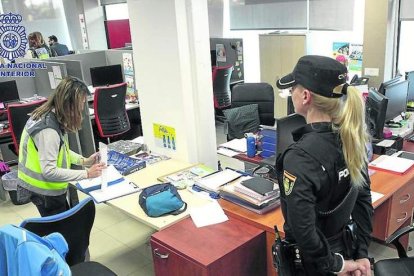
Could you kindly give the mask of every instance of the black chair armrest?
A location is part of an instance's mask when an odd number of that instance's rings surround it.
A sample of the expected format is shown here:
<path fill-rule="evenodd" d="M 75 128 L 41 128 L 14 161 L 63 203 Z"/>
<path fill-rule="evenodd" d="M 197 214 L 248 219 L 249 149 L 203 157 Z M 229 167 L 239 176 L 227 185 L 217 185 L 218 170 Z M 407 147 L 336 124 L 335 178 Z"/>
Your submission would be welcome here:
<path fill-rule="evenodd" d="M 392 243 L 396 248 L 398 252 L 399 257 L 402 258 L 407 258 L 407 254 L 404 248 L 399 241 L 399 239 L 400 237 L 413 231 L 414 231 L 414 224 L 407 226 L 400 229 L 396 231 L 390 236 L 386 239 L 386 243 L 389 244 L 391 244 Z"/>

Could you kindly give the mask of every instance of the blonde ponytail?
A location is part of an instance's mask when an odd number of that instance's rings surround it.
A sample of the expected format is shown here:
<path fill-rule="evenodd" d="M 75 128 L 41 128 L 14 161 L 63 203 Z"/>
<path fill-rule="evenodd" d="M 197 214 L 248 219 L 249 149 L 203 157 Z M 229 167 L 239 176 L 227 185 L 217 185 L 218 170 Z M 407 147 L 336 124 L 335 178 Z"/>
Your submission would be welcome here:
<path fill-rule="evenodd" d="M 341 139 L 344 158 L 349 171 L 352 183 L 359 187 L 365 184 L 365 179 L 362 170 L 367 165 L 367 159 L 366 144 L 368 141 L 368 135 L 365 120 L 365 105 L 363 101 L 361 93 L 355 88 L 351 86 L 347 87 L 340 85 L 334 89 L 333 93 L 342 93 L 342 89 L 347 90 L 347 99 L 343 101 L 341 98 L 329 98 L 313 93 L 313 104 L 315 108 L 331 116 L 333 125 L 333 129 L 335 129 L 339 132 Z"/>
<path fill-rule="evenodd" d="M 350 86 L 347 89 L 347 99 L 344 101 L 343 106 L 338 118 L 333 123 L 338 126 L 338 128 L 343 146 L 343 152 L 345 161 L 349 170 L 352 182 L 357 186 L 362 186 L 365 182 L 365 180 L 361 169 L 365 167 L 367 163 L 367 157 L 366 144 L 368 141 L 368 135 L 365 120 L 365 105 L 362 98 L 361 92 L 354 87 Z"/>

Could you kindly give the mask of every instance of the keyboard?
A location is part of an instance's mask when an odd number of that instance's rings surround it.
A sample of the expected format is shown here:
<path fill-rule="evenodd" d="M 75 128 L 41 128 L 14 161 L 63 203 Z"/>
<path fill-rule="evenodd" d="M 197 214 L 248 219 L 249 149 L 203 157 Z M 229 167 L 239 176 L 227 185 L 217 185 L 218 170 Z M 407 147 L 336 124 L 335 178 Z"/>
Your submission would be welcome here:
<path fill-rule="evenodd" d="M 413 142 L 414 144 L 414 132 L 410 134 L 405 137 L 404 139 L 409 142 Z"/>

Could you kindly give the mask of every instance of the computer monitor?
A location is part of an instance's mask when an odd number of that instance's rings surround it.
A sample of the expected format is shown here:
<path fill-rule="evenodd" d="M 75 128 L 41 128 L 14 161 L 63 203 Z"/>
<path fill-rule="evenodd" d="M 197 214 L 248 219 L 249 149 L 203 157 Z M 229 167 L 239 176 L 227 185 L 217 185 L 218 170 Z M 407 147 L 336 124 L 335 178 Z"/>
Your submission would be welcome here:
<path fill-rule="evenodd" d="M 15 80 L 11 80 L 11 81 L 0 82 L 0 103 L 5 103 L 19 101 L 20 98 L 19 95 L 16 82 Z"/>
<path fill-rule="evenodd" d="M 402 113 L 400 112 L 405 112 L 407 108 L 407 99 L 408 85 L 408 81 L 404 80 L 399 82 L 398 82 L 385 86 L 385 90 L 384 94 L 388 99 L 388 104 L 386 113 L 385 118 L 386 122 L 391 121 L 396 117 Z"/>
<path fill-rule="evenodd" d="M 409 101 L 414 101 L 414 71 L 409 71 L 411 72 L 406 72 L 405 77 L 405 79 L 409 82 L 408 86 L 408 90 L 407 99 Z"/>
<path fill-rule="evenodd" d="M 103 66 L 98 67 L 94 67 L 90 68 L 90 72 L 91 76 L 92 84 L 93 87 L 97 87 L 110 85 L 122 83 L 124 82 L 121 64 L 120 64 L 115 65 Z"/>
<path fill-rule="evenodd" d="M 277 144 L 276 155 L 282 154 L 288 147 L 290 145 L 294 142 L 292 135 L 292 131 L 293 131 L 306 124 L 306 121 L 304 117 L 295 113 L 276 120 L 276 128 L 277 138 L 276 142 Z"/>
<path fill-rule="evenodd" d="M 400 81 L 401 80 L 401 76 L 396 76 L 395 78 L 391 79 L 380 84 L 380 87 L 378 88 L 378 92 L 384 95 L 385 91 L 384 93 L 386 87 Z"/>
<path fill-rule="evenodd" d="M 366 119 L 367 126 L 370 133 L 373 138 L 378 139 L 383 139 L 383 130 L 385 123 L 386 112 L 388 103 L 388 99 L 384 95 L 379 93 L 375 88 L 371 88 L 368 92 L 368 96 L 365 103 Z"/>

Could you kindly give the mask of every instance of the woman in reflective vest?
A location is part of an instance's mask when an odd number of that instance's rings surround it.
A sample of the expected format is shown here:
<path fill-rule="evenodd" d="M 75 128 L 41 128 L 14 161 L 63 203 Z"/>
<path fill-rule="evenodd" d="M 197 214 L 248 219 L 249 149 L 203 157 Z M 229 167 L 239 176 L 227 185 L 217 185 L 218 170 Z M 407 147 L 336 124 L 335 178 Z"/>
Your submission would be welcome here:
<path fill-rule="evenodd" d="M 81 127 L 82 113 L 88 94 L 88 88 L 82 81 L 73 77 L 66 77 L 59 84 L 53 94 L 49 97 L 48 101 L 34 111 L 26 124 L 22 134 L 19 147 L 18 184 L 18 197 L 27 196 L 36 206 L 43 217 L 63 212 L 69 208 L 66 198 L 68 182 L 81 180 L 87 178 L 100 176 L 104 165 L 99 163 L 95 164 L 97 157 L 96 153 L 86 158 L 70 150 L 67 137 L 67 132 L 77 132 Z M 72 164 L 91 167 L 89 169 L 79 170 L 70 169 Z"/>

